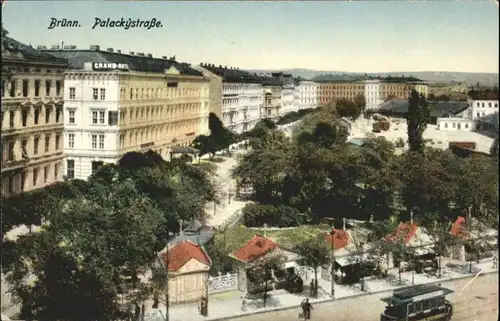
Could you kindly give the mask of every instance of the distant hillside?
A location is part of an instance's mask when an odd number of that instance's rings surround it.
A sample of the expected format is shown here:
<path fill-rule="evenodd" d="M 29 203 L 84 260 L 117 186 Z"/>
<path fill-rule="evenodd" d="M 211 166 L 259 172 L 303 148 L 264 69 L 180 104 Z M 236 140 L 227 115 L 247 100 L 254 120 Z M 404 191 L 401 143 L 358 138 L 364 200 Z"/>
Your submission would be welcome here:
<path fill-rule="evenodd" d="M 430 82 L 428 83 L 452 82 L 452 81 L 465 83 L 468 85 L 476 85 L 479 81 L 480 85 L 491 86 L 499 84 L 499 74 L 489 73 L 478 73 L 456 72 L 439 72 L 426 71 L 422 72 L 409 72 L 387 73 L 367 73 L 368 76 L 379 76 L 383 77 L 388 76 L 400 76 L 404 75 L 406 77 L 412 76 Z M 285 70 L 250 70 L 248 71 L 259 73 L 266 73 L 282 71 L 282 72 L 291 73 L 293 76 L 308 79 L 312 79 L 315 77 L 325 75 L 364 75 L 364 73 L 341 72 L 337 71 L 318 71 L 306 69 L 287 69 Z"/>

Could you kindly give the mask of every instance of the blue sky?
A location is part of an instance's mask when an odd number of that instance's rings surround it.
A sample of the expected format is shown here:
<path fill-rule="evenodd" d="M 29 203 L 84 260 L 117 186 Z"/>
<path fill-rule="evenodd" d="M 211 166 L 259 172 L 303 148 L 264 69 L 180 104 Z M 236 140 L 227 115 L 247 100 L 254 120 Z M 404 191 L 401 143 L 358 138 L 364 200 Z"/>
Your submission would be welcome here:
<path fill-rule="evenodd" d="M 50 45 L 63 42 L 85 48 L 92 44 L 128 51 L 151 53 L 155 56 L 176 55 L 177 60 L 196 64 L 203 62 L 252 69 L 306 68 L 310 69 L 361 72 L 428 71 L 498 72 L 499 46 L 498 7 L 490 0 L 395 1 L 263 2 L 237 1 L 233 2 L 103 1 L 24 1 L 8 0 L 3 9 L 3 24 L 11 36 L 25 43 Z M 92 28 L 95 17 L 104 19 L 108 18 L 157 19 L 162 21 L 163 28 L 145 30 L 141 28 L 128 30 L 116 28 Z M 79 21 L 82 27 L 47 29 L 51 17 Z"/>

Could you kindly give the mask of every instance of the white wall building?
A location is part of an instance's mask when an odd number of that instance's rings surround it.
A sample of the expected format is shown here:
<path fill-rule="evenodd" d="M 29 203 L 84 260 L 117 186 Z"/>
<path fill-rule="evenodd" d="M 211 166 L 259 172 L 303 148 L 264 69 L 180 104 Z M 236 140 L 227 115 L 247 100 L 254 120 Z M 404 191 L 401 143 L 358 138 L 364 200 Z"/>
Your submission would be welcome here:
<path fill-rule="evenodd" d="M 490 130 L 496 127 L 498 130 L 498 100 L 469 100 L 469 107 L 462 111 L 449 117 L 437 118 L 437 128 L 441 130 L 456 131 L 473 131 L 485 129 Z M 497 115 L 497 117 L 492 117 L 493 115 Z"/>
<path fill-rule="evenodd" d="M 282 116 L 288 114 L 288 113 L 298 111 L 298 105 L 296 105 L 295 94 L 295 89 L 293 85 L 283 85 L 281 93 L 281 101 L 280 116 Z"/>
<path fill-rule="evenodd" d="M 118 158 L 118 118 L 119 86 L 118 75 L 111 73 L 103 74 L 96 72 L 83 70 L 76 72 L 67 72 L 65 81 L 64 128 L 64 136 L 65 174 L 68 168 L 73 169 L 74 174 L 72 178 L 85 179 L 103 162 L 107 163 L 116 162 Z"/>
<path fill-rule="evenodd" d="M 319 85 L 317 83 L 310 81 L 301 81 L 297 87 L 295 88 L 296 92 L 295 98 L 298 100 L 298 109 L 303 109 L 316 108 L 318 104 L 318 89 Z"/>
<path fill-rule="evenodd" d="M 376 108 L 385 101 L 382 98 L 380 84 L 380 80 L 365 80 L 365 92 L 364 94 L 366 102 L 366 105 L 365 110 L 369 110 L 378 109 Z"/>
<path fill-rule="evenodd" d="M 263 105 L 264 94 L 262 85 L 258 83 L 245 83 L 223 82 L 222 93 L 222 106 L 221 110 L 222 116 L 222 121 L 225 126 L 232 131 L 239 134 L 252 129 L 259 120 L 260 118 L 260 110 Z"/>

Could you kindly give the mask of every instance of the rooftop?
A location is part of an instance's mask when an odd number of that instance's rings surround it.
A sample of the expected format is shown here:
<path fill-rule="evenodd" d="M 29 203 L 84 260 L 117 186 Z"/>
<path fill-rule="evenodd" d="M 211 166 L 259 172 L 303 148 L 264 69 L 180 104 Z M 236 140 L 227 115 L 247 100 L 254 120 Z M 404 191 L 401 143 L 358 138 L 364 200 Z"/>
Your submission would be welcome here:
<path fill-rule="evenodd" d="M 223 81 L 233 83 L 261 83 L 261 80 L 259 76 L 253 73 L 241 70 L 238 68 L 219 65 L 217 66 L 214 64 L 200 63 L 200 66 L 209 71 L 223 78 Z"/>
<path fill-rule="evenodd" d="M 177 62 L 174 57 L 170 57 L 154 58 L 150 55 L 136 55 L 132 53 L 127 54 L 115 51 L 111 48 L 105 51 L 101 50 L 98 46 L 91 46 L 93 49 L 40 49 L 45 53 L 68 60 L 70 69 L 83 69 L 85 62 L 100 63 L 106 63 L 127 64 L 130 70 L 133 71 L 159 73 L 164 73 L 167 68 L 175 67 L 181 75 L 202 76 L 202 73 L 190 67 L 188 63 Z"/>
<path fill-rule="evenodd" d="M 341 249 L 345 247 L 349 242 L 350 238 L 349 233 L 343 230 L 337 229 L 332 229 L 331 234 L 329 234 L 325 235 L 325 239 L 329 244 L 334 246 L 334 249 Z"/>
<path fill-rule="evenodd" d="M 34 48 L 30 45 L 26 45 L 6 35 L 2 34 L 1 46 L 2 54 L 2 59 L 6 59 L 10 58 L 14 59 L 29 60 L 43 62 L 54 63 L 58 63 L 62 65 L 67 65 L 68 61 L 64 59 L 61 59 L 50 54 L 38 50 Z"/>
<path fill-rule="evenodd" d="M 163 260 L 164 265 L 168 268 L 168 271 L 177 271 L 188 262 L 192 259 L 195 259 L 204 264 L 210 266 L 210 259 L 204 249 L 190 241 L 184 240 L 174 245 L 167 251 L 162 253 L 161 256 Z"/>
<path fill-rule="evenodd" d="M 271 240 L 267 238 L 260 235 L 256 234 L 253 238 L 240 248 L 231 253 L 230 256 L 242 262 L 247 263 L 251 262 L 262 257 L 278 247 L 278 244 Z"/>
<path fill-rule="evenodd" d="M 398 225 L 398 227 L 393 232 L 385 237 L 385 240 L 390 241 L 397 241 L 397 240 L 402 238 L 405 244 L 409 243 L 412 238 L 416 235 L 418 228 L 419 228 L 417 224 L 413 223 L 402 223 Z"/>
<path fill-rule="evenodd" d="M 467 102 L 455 101 L 437 101 L 433 102 L 427 102 L 431 110 L 431 117 L 441 117 L 445 115 L 453 114 L 457 114 L 469 107 L 469 105 Z M 406 99 L 392 99 L 384 103 L 379 106 L 379 110 L 399 114 L 404 114 L 408 112 L 409 106 L 409 101 Z"/>
<path fill-rule="evenodd" d="M 451 228 L 450 233 L 453 236 L 463 236 L 464 234 L 465 217 L 459 216 L 454 223 Z"/>
<path fill-rule="evenodd" d="M 350 75 L 346 74 L 338 75 L 323 75 L 313 78 L 313 81 L 320 83 L 348 83 L 361 82 L 367 80 L 379 80 L 380 82 L 391 83 L 421 82 L 426 82 L 422 80 L 411 76 L 407 77 L 403 76 L 399 77 L 395 77 L 391 76 L 383 77 L 377 76 L 377 77 L 366 74 L 363 75 L 357 74 Z"/>

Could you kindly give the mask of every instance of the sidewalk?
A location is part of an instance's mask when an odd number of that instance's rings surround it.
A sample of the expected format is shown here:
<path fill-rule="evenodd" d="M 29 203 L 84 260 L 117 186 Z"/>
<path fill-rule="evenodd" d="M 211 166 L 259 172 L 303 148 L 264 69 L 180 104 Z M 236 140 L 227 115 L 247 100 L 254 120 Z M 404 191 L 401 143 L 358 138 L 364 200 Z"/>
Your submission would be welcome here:
<path fill-rule="evenodd" d="M 241 298 L 236 297 L 225 300 L 211 300 L 209 297 L 209 317 L 199 316 L 197 304 L 193 304 L 170 307 L 170 321 L 182 321 L 186 320 L 199 321 L 217 320 L 274 310 L 283 310 L 300 306 L 300 302 L 307 296 L 303 295 L 297 295 L 291 294 L 283 290 L 279 290 L 270 292 L 271 297 L 268 301 L 268 305 L 264 308 L 261 303 L 254 301 L 243 305 Z M 365 291 L 361 291 L 361 287 L 359 283 L 351 286 L 335 284 L 335 300 L 342 299 L 353 298 L 357 296 L 366 295 L 388 291 L 403 287 L 411 286 L 412 276 L 412 272 L 403 272 L 401 277 L 403 283 L 399 285 L 399 278 L 396 270 L 391 272 L 387 279 L 365 278 Z M 461 265 L 448 266 L 442 268 L 441 278 L 427 274 L 414 274 L 414 284 L 424 284 L 435 283 L 464 278 L 469 278 L 479 274 L 498 273 L 498 269 L 493 268 L 492 258 L 488 258 L 480 261 L 479 263 L 473 263 L 473 273 L 468 273 L 469 269 L 469 262 L 461 262 Z M 329 295 L 330 291 L 330 282 L 326 280 L 317 279 L 320 286 L 318 298 L 310 298 L 311 303 L 317 303 L 333 300 Z M 159 310 L 153 311 L 146 313 L 145 321 L 160 321 L 165 320 L 165 307 L 161 306 Z"/>

